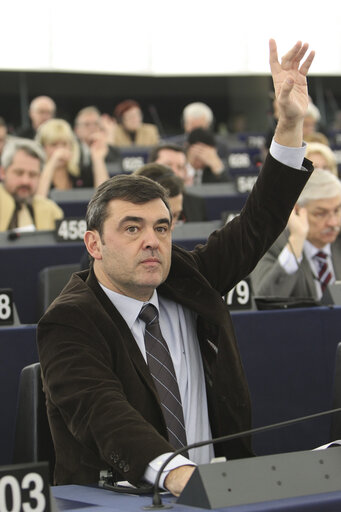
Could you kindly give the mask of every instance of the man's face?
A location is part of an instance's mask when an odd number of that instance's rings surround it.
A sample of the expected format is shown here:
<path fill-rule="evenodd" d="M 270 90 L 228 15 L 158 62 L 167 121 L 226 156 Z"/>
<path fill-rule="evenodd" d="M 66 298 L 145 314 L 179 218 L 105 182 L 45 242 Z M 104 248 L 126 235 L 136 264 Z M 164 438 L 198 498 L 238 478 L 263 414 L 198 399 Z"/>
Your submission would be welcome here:
<path fill-rule="evenodd" d="M 12 163 L 6 170 L 2 169 L 1 173 L 4 186 L 8 193 L 12 195 L 17 201 L 24 201 L 31 198 L 36 192 L 38 186 L 40 175 L 40 160 L 29 155 L 22 150 L 19 150 L 15 155 Z"/>
<path fill-rule="evenodd" d="M 96 231 L 88 231 L 85 235 L 85 241 L 88 251 L 94 258 L 94 270 L 100 283 L 118 293 L 140 300 L 149 300 L 153 292 L 168 276 L 171 260 L 171 236 L 170 215 L 168 209 L 161 199 L 155 199 L 143 204 L 136 204 L 115 198 L 108 205 L 108 216 L 104 223 L 102 236 Z"/>
<path fill-rule="evenodd" d="M 309 229 L 307 239 L 317 248 L 322 248 L 327 244 L 335 241 L 340 231 L 341 221 L 341 196 L 337 196 L 332 198 L 311 201 L 305 205 L 308 213 Z"/>
<path fill-rule="evenodd" d="M 4 126 L 0 126 L 0 154 L 2 153 L 4 146 L 6 142 L 7 134 L 7 128 Z"/>
<path fill-rule="evenodd" d="M 304 137 L 313 133 L 316 131 L 316 120 L 311 116 L 307 116 L 304 118 L 303 127 L 303 135 Z"/>
<path fill-rule="evenodd" d="M 174 229 L 174 227 L 177 222 L 178 221 L 183 208 L 183 194 L 181 193 L 176 196 L 170 197 L 168 199 L 169 206 L 172 213 L 172 229 Z"/>
<path fill-rule="evenodd" d="M 29 113 L 32 123 L 33 128 L 37 131 L 38 127 L 46 121 L 54 117 L 55 113 L 55 105 L 53 101 L 48 98 L 43 97 L 38 99 L 34 100 L 31 106 Z"/>
<path fill-rule="evenodd" d="M 75 128 L 75 132 L 78 138 L 87 145 L 91 145 L 93 141 L 92 137 L 94 133 L 99 132 L 101 127 L 100 124 L 100 116 L 95 112 L 91 112 L 87 113 L 81 114 L 78 118 Z"/>
<path fill-rule="evenodd" d="M 162 164 L 169 167 L 173 170 L 174 174 L 181 178 L 185 182 L 187 173 L 186 164 L 186 157 L 184 153 L 179 151 L 180 152 L 169 149 L 162 149 L 158 152 L 158 156 L 154 163 Z"/>
<path fill-rule="evenodd" d="M 210 125 L 210 124 L 205 116 L 200 116 L 202 117 L 188 118 L 184 123 L 184 127 L 185 133 L 189 133 L 195 129 L 199 128 L 208 129 L 209 129 Z"/>

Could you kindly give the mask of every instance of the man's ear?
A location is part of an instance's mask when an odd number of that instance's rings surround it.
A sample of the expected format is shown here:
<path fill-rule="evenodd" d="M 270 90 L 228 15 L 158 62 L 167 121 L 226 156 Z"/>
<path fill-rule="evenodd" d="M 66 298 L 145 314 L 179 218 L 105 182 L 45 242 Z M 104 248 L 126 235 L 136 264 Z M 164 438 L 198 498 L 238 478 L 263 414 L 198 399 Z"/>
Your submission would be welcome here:
<path fill-rule="evenodd" d="M 84 242 L 89 253 L 95 260 L 101 260 L 102 258 L 102 244 L 100 236 L 98 232 L 99 231 L 86 231 L 84 237 Z"/>

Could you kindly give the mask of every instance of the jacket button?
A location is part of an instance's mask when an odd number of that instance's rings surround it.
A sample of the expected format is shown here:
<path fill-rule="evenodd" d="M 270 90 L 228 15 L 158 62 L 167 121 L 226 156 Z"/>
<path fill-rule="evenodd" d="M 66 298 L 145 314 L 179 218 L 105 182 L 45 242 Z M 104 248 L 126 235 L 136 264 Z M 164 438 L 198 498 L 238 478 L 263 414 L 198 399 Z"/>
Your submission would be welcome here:
<path fill-rule="evenodd" d="M 124 471 L 125 473 L 129 471 L 130 470 L 130 466 L 127 464 L 126 464 L 123 469 L 123 473 Z"/>

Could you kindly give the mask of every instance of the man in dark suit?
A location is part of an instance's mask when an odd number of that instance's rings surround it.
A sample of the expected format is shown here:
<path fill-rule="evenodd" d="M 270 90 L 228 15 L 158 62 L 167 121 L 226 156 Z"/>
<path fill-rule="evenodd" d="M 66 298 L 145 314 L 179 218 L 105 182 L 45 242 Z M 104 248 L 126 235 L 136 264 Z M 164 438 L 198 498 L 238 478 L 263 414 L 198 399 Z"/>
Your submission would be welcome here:
<path fill-rule="evenodd" d="M 163 143 L 153 148 L 148 159 L 150 163 L 157 163 L 171 168 L 175 175 L 182 179 L 185 185 L 187 181 L 187 160 L 185 151 L 182 147 L 175 144 L 171 144 Z M 183 207 L 180 219 L 185 222 L 202 222 L 208 220 L 205 202 L 204 198 L 192 194 L 187 190 L 183 190 Z"/>
<path fill-rule="evenodd" d="M 341 223 L 341 182 L 331 172 L 317 168 L 301 194 L 289 220 L 287 228 L 260 261 L 251 276 L 254 294 L 281 297 L 289 297 L 321 299 L 328 285 L 341 278 L 341 241 L 339 236 Z M 323 257 L 325 262 L 322 267 Z"/>
<path fill-rule="evenodd" d="M 308 48 L 299 42 L 278 62 L 275 40 L 270 40 L 270 62 L 281 113 L 274 141 L 262 171 L 240 215 L 210 236 L 207 244 L 190 252 L 171 244 L 171 217 L 162 186 L 142 176 L 117 176 L 99 186 L 88 206 L 85 243 L 93 261 L 92 269 L 74 275 L 62 293 L 45 314 L 38 326 L 38 346 L 51 429 L 56 451 L 55 481 L 59 484 L 97 482 L 100 469 L 112 469 L 118 478 L 137 484 L 142 479 L 153 482 L 161 463 L 174 448 L 186 444 L 183 437 L 175 439 L 160 393 L 158 379 L 149 369 L 151 359 L 160 362 L 150 351 L 150 325 L 158 316 L 162 334 L 156 335 L 153 348 L 158 347 L 163 336 L 175 371 L 170 371 L 172 383 L 179 391 L 177 423 L 183 428 L 188 443 L 249 429 L 251 420 L 249 394 L 228 309 L 221 297 L 253 269 L 257 262 L 285 227 L 290 213 L 310 174 L 311 164 L 303 159 L 302 124 L 307 102 L 306 75 L 314 56 L 312 51 L 299 69 L 298 65 Z M 193 463 L 208 462 L 213 454 L 234 458 L 251 456 L 250 439 L 239 439 L 227 443 L 190 450 L 189 457 L 177 456 L 162 475 L 161 484 L 175 495 L 180 493 L 193 472 Z M 141 317 L 147 305 L 155 310 L 154 318 L 150 321 Z M 287 158 L 282 152 L 289 153 L 290 167 L 284 163 Z"/>

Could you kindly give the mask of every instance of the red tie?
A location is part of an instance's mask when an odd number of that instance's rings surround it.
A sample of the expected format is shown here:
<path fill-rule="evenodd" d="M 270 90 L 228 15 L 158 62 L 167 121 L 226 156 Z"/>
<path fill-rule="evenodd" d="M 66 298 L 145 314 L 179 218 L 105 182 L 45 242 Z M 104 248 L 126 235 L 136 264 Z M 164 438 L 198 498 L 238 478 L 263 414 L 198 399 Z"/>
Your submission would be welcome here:
<path fill-rule="evenodd" d="M 322 251 L 318 251 L 320 252 L 316 253 L 314 257 L 315 257 L 317 261 L 319 266 L 318 279 L 320 283 L 321 287 L 322 293 L 324 292 L 332 277 L 331 271 L 330 270 L 328 266 L 327 258 L 327 254 Z"/>

